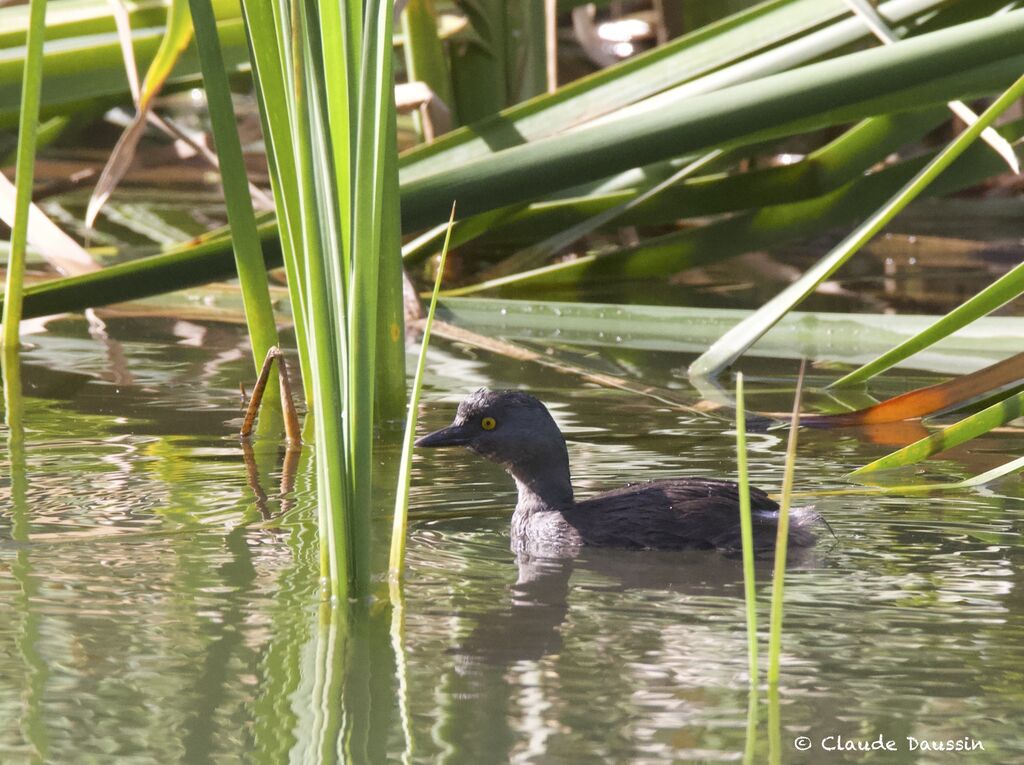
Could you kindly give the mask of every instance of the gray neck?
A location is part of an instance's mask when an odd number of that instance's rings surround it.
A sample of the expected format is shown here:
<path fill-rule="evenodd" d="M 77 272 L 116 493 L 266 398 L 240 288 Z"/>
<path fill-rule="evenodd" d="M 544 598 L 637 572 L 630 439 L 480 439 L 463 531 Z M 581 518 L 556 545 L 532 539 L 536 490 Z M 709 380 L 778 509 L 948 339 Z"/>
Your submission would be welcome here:
<path fill-rule="evenodd" d="M 558 453 L 544 455 L 505 466 L 515 480 L 518 488 L 517 510 L 539 511 L 568 509 L 573 506 L 574 500 L 569 468 L 568 456 L 563 442 Z"/>

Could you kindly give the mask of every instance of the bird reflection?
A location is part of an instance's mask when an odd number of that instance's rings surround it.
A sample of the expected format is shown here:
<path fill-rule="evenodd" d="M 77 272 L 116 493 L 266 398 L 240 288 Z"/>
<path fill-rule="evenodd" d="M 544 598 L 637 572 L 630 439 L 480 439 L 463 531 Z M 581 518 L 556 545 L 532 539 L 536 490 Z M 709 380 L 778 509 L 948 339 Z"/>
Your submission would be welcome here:
<path fill-rule="evenodd" d="M 476 662 L 509 664 L 523 659 L 538 659 L 557 652 L 561 645 L 560 627 L 568 615 L 571 597 L 570 579 L 574 573 L 608 592 L 625 592 L 637 590 L 667 591 L 687 596 L 743 598 L 743 572 L 740 558 L 700 550 L 678 551 L 585 550 L 575 557 L 544 558 L 520 554 L 516 560 L 518 576 L 503 607 L 480 617 L 476 626 L 457 651 L 466 663 Z M 807 566 L 815 559 L 813 550 L 801 548 L 788 551 L 791 566 Z M 771 559 L 759 558 L 754 566 L 757 579 L 765 583 L 771 580 Z"/>
<path fill-rule="evenodd" d="M 514 678 L 539 668 L 541 660 L 562 653 L 563 633 L 575 595 L 581 587 L 613 594 L 634 591 L 671 592 L 685 599 L 719 597 L 743 600 L 743 572 L 741 559 L 705 551 L 638 551 L 608 549 L 584 550 L 576 557 L 543 558 L 520 554 L 516 560 L 518 575 L 500 606 L 477 617 L 475 626 L 454 650 L 453 670 L 442 681 L 440 689 L 448 707 L 438 731 L 450 755 L 441 761 L 504 762 L 514 758 L 512 750 L 523 745 L 523 737 L 510 726 L 529 724 L 519 719 L 530 710 L 515 708 L 522 683 Z M 814 550 L 791 550 L 791 566 L 813 565 Z M 757 560 L 756 577 L 763 584 L 771 581 L 771 559 Z"/>

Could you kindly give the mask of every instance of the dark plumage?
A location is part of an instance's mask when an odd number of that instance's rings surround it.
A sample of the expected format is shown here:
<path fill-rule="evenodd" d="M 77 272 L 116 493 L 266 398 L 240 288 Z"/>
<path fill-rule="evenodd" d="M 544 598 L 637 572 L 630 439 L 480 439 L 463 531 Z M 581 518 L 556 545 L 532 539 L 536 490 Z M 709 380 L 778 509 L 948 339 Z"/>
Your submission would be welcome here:
<path fill-rule="evenodd" d="M 727 481 L 699 478 L 677 478 L 629 485 L 576 502 L 573 495 L 567 450 L 562 434 L 545 406 L 533 396 L 517 391 L 489 391 L 481 389 L 461 402 L 452 425 L 417 439 L 417 446 L 430 447 L 461 445 L 504 466 L 516 481 L 519 496 L 512 522 L 513 547 L 517 550 L 549 554 L 575 550 L 582 546 L 652 549 L 714 548 L 730 552 L 741 546 L 737 484 Z M 779 506 L 762 491 L 751 487 L 754 548 L 759 551 L 774 549 Z M 800 548 L 813 544 L 815 536 L 810 527 L 818 516 L 797 510 L 791 516 L 789 544 Z"/>

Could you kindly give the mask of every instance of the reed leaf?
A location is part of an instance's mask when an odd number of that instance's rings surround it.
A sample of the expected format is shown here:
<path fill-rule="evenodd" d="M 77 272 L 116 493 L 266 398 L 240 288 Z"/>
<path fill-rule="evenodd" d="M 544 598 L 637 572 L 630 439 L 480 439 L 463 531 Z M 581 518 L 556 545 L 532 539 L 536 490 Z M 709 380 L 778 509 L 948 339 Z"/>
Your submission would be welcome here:
<path fill-rule="evenodd" d="M 789 433 L 778 520 L 772 584 L 768 655 L 770 660 L 767 675 L 769 687 L 776 687 L 779 682 L 783 615 L 784 584 L 787 556 L 790 508 L 795 467 L 802 393 L 806 362 L 802 360 L 798 376 Z"/>
<path fill-rule="evenodd" d="M 754 553 L 746 443 L 744 380 L 742 373 L 737 373 L 735 387 L 736 415 L 737 465 L 744 582 L 744 595 L 746 618 L 749 681 L 752 689 L 757 687 L 758 679 L 758 647 Z"/>
<path fill-rule="evenodd" d="M 725 335 L 692 364 L 689 370 L 691 375 L 702 376 L 713 375 L 735 360 L 787 312 L 813 292 L 822 281 L 832 274 L 917 196 L 947 167 L 1007 108 L 1024 94 L 1024 77 L 1021 77 L 988 108 L 975 124 L 966 129 L 881 208 L 850 234 L 835 248 L 789 287 L 767 303 L 753 315 Z"/>
<path fill-rule="evenodd" d="M 804 415 L 801 420 L 802 425 L 814 427 L 835 427 L 856 426 L 895 422 L 912 418 L 924 417 L 962 405 L 1024 380 L 1024 353 L 1019 353 L 1007 359 L 973 373 L 961 376 L 947 382 L 910 391 L 869 407 L 856 411 L 822 415 Z"/>
<path fill-rule="evenodd" d="M 88 251 L 61 229 L 35 203 L 30 203 L 26 235 L 27 241 L 45 258 L 47 262 L 63 274 L 78 275 L 97 271 L 100 267 Z M 17 206 L 17 188 L 4 174 L 0 173 L 0 218 L 13 229 Z M 37 149 L 41 135 L 37 130 Z"/>
<path fill-rule="evenodd" d="M 255 369 L 259 370 L 269 349 L 278 345 L 278 338 L 260 240 L 251 198 L 243 153 L 236 126 L 230 90 L 216 27 L 215 17 L 210 0 L 188 0 L 195 26 L 195 34 L 201 62 L 214 140 L 217 151 L 235 258 L 236 270 L 241 287 Z"/>
<path fill-rule="evenodd" d="M 46 0 L 31 0 L 22 85 L 15 183 L 15 205 L 10 252 L 8 260 L 2 316 L 2 333 L 0 345 L 7 349 L 16 349 L 19 345 L 19 333 L 23 304 L 23 286 L 30 211 L 33 187 L 36 139 L 38 127 L 42 78 L 42 55 L 45 24 Z"/>
<path fill-rule="evenodd" d="M 310 355 L 306 319 L 308 310 L 305 281 L 298 251 L 304 238 L 301 220 L 297 169 L 292 153 L 291 110 L 283 67 L 285 59 L 278 37 L 273 4 L 243 0 L 242 7 L 245 27 L 251 53 L 253 76 L 262 124 L 271 184 L 274 195 L 280 247 L 274 254 L 285 263 L 292 313 L 306 400 L 313 400 L 313 373 L 310 367 Z"/>
<path fill-rule="evenodd" d="M 925 349 L 942 339 L 1004 305 L 1024 293 L 1024 264 L 1020 264 L 972 298 L 951 311 L 927 328 L 834 382 L 830 387 L 837 387 L 861 383 Z"/>
<path fill-rule="evenodd" d="M 456 0 L 456 4 L 467 15 L 473 33 L 466 36 L 466 41 L 452 50 L 450 63 L 454 104 L 464 123 L 473 124 L 493 115 L 509 105 L 508 83 L 510 75 L 507 66 L 508 26 L 512 3 L 504 0 Z"/>
<path fill-rule="evenodd" d="M 547 92 L 547 65 L 545 3 L 532 0 L 507 0 L 503 5 L 506 40 L 506 67 L 508 79 L 508 98 L 510 103 L 518 103 L 526 101 Z"/>
<path fill-rule="evenodd" d="M 403 575 L 406 543 L 413 447 L 418 416 L 418 409 L 425 369 L 429 342 L 454 222 L 455 208 L 453 204 L 432 293 L 424 325 L 420 350 L 410 396 L 403 440 L 403 446 L 399 464 L 398 482 L 393 522 L 389 562 L 389 575 L 392 582 L 398 582 Z"/>
<path fill-rule="evenodd" d="M 371 478 L 374 467 L 373 453 L 377 339 L 381 261 L 388 258 L 400 260 L 399 237 L 393 234 L 387 239 L 395 251 L 386 253 L 382 248 L 384 227 L 398 231 L 399 219 L 385 215 L 387 194 L 398 196 L 397 166 L 387 162 L 387 154 L 396 152 L 388 120 L 392 115 L 393 92 L 392 51 L 392 5 L 388 1 L 368 5 L 364 25 L 351 213 L 352 250 L 351 301 L 348 316 L 348 339 L 351 355 L 347 361 L 354 373 L 350 376 L 347 392 L 347 426 L 352 438 L 349 469 L 355 480 L 351 518 L 352 545 L 359 555 L 353 577 L 356 588 L 368 593 L 370 582 L 369 560 L 371 497 Z M 390 179 L 386 174 L 389 168 L 395 173 Z"/>
<path fill-rule="evenodd" d="M 407 183 L 520 144 L 546 138 L 679 85 L 692 82 L 688 97 L 753 79 L 807 63 L 867 37 L 869 33 L 857 19 L 837 20 L 848 14 L 841 0 L 771 0 L 563 87 L 556 92 L 510 108 L 494 118 L 448 134 L 430 146 L 419 147 L 402 157 L 402 182 Z M 908 21 L 943 4 L 941 0 L 897 0 L 883 4 L 881 10 L 892 22 Z M 813 39 L 802 39 L 801 34 L 826 25 Z"/>
<path fill-rule="evenodd" d="M 988 485 L 1008 475 L 1024 470 L 1024 457 L 1018 457 L 989 470 L 966 479 L 954 482 L 926 482 L 898 485 L 871 485 L 831 490 L 794 492 L 793 497 L 869 496 L 874 495 L 896 496 L 938 492 L 939 491 L 951 491 Z"/>
<path fill-rule="evenodd" d="M 589 347 L 623 347 L 691 354 L 707 347 L 708 343 L 752 313 L 748 310 L 733 309 L 478 298 L 444 298 L 442 292 L 441 311 L 446 321 L 479 333 L 551 344 L 567 344 Z M 803 354 L 831 360 L 872 355 L 901 337 L 911 336 L 935 320 L 931 316 L 791 311 L 751 351 L 762 357 L 799 359 Z M 982 319 L 971 327 L 971 332 L 948 337 L 916 368 L 957 373 L 973 372 L 1019 351 L 1019 336 L 1024 334 L 1024 317 L 999 316 Z"/>
<path fill-rule="evenodd" d="M 941 108 L 923 111 L 880 116 L 860 122 L 837 138 L 793 164 L 748 171 L 743 173 L 725 172 L 703 175 L 666 189 L 650 200 L 635 201 L 641 190 L 661 182 L 655 167 L 628 181 L 629 186 L 620 190 L 597 190 L 576 196 L 536 203 L 513 215 L 506 214 L 507 222 L 499 224 L 483 241 L 505 241 L 525 236 L 531 239 L 560 232 L 604 211 L 632 202 L 616 219 L 622 225 L 659 225 L 686 217 L 704 216 L 755 208 L 772 207 L 822 196 L 862 176 L 865 170 L 938 125 L 947 116 Z M 665 178 L 679 171 L 674 166 Z M 475 217 L 461 222 L 469 226 Z M 623 176 L 637 175 L 628 171 Z"/>
<path fill-rule="evenodd" d="M 1024 392 L 1019 392 L 1006 398 L 937 432 L 872 462 L 850 473 L 849 476 L 859 476 L 876 471 L 889 469 L 917 463 L 931 456 L 972 440 L 1020 416 L 1024 410 Z"/>
<path fill-rule="evenodd" d="M 171 73 L 177 61 L 192 39 L 192 24 L 189 12 L 189 0 L 172 0 L 167 10 L 167 19 L 164 35 L 140 87 L 137 111 L 130 124 L 126 127 L 114 148 L 103 170 L 88 203 L 85 218 L 85 226 L 92 227 L 101 209 L 121 180 L 134 159 L 136 149 L 148 123 L 148 114 L 154 99 Z"/>
<path fill-rule="evenodd" d="M 389 112 L 386 121 L 388 133 L 382 170 L 385 180 L 382 214 L 378 287 L 379 293 L 378 303 L 375 395 L 375 417 L 379 423 L 400 422 L 405 414 L 406 400 L 406 366 L 404 271 L 402 254 L 401 205 L 398 182 L 397 121 L 394 102 L 388 99 L 385 104 Z"/>
<path fill-rule="evenodd" d="M 41 99 L 41 113 L 46 117 L 95 107 L 97 103 L 112 105 L 123 103 L 130 97 L 124 66 L 121 43 L 110 14 L 110 31 L 99 35 L 89 34 L 87 23 L 82 35 L 67 35 L 44 46 L 43 62 L 44 84 Z M 237 1 L 233 0 L 213 0 L 227 65 L 235 72 L 248 64 L 248 54 Z M 0 128 L 16 123 L 21 74 L 24 63 L 24 50 L 14 48 L 0 51 Z M 135 58 L 141 67 L 149 67 L 162 43 L 167 11 L 167 2 L 161 2 L 158 11 L 165 18 L 157 25 L 146 23 L 146 15 L 141 18 L 132 35 Z M 178 90 L 196 85 L 201 80 L 198 59 L 195 48 L 189 48 L 178 60 L 164 89 Z M 8 31 L 7 18 L 18 8 L 0 8 L 0 36 Z"/>

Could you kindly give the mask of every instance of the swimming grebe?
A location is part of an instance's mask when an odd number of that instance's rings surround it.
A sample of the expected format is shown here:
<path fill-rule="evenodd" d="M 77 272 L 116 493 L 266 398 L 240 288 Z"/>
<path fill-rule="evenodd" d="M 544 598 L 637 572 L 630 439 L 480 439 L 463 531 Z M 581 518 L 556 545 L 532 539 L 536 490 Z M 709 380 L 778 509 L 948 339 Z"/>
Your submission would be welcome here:
<path fill-rule="evenodd" d="M 461 401 L 452 425 L 417 439 L 417 447 L 465 446 L 480 455 L 505 467 L 518 486 L 518 499 L 511 523 L 514 550 L 571 551 L 583 546 L 647 549 L 717 549 L 733 553 L 741 548 L 738 485 L 730 481 L 690 477 L 635 483 L 579 501 L 574 498 L 565 439 L 545 406 L 536 398 L 520 391 L 492 391 L 481 389 Z M 779 505 L 760 489 L 750 488 L 754 548 L 758 553 L 774 549 Z M 789 546 L 810 547 L 816 536 L 809 528 L 817 518 L 816 514 L 796 511 L 790 518 Z"/>

